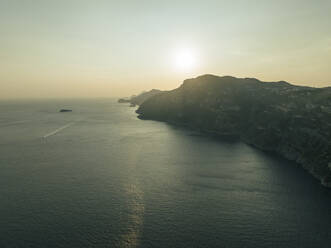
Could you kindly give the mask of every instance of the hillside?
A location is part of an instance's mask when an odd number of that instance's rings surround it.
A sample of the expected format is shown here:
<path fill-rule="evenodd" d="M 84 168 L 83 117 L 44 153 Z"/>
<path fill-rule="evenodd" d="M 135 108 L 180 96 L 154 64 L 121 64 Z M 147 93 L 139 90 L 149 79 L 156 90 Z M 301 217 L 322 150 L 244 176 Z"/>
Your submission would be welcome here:
<path fill-rule="evenodd" d="M 141 105 L 144 101 L 151 97 L 156 95 L 162 92 L 161 90 L 153 89 L 152 90 L 143 92 L 142 93 L 138 95 L 134 95 L 129 98 L 121 98 L 117 101 L 120 103 L 131 103 L 131 106 Z"/>
<path fill-rule="evenodd" d="M 264 150 L 274 152 L 290 160 L 296 161 L 322 182 L 323 185 L 331 187 L 331 88 L 316 88 L 295 86 L 283 81 L 279 82 L 262 82 L 253 78 L 237 78 L 228 76 L 222 77 L 211 75 L 204 75 L 196 78 L 185 80 L 180 87 L 171 91 L 162 92 L 148 98 L 142 103 L 137 111 L 140 119 L 150 119 L 174 123 L 218 135 L 227 135 L 236 136 L 245 142 Z"/>

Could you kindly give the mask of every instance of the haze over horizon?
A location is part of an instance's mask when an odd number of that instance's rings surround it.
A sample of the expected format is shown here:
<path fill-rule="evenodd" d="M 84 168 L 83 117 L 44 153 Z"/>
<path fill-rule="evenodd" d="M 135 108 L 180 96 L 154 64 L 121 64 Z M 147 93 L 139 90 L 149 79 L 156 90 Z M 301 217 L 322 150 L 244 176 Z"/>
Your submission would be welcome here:
<path fill-rule="evenodd" d="M 323 0 L 316 2 L 307 0 L 279 1 L 245 1 L 241 0 L 227 1 L 220 0 L 196 1 L 114 1 L 60 0 L 56 1 L 30 0 L 0 0 L 0 27 L 2 35 L 0 42 L 0 78 L 1 82 L 0 99 L 11 98 L 98 97 L 125 96 L 153 88 L 164 89 L 176 88 L 184 79 L 204 74 L 227 75 L 239 77 L 254 77 L 264 81 L 277 81 L 284 80 L 294 84 L 321 87 L 331 86 L 331 72 L 330 68 L 331 54 L 331 23 L 330 19 L 331 1 Z"/>

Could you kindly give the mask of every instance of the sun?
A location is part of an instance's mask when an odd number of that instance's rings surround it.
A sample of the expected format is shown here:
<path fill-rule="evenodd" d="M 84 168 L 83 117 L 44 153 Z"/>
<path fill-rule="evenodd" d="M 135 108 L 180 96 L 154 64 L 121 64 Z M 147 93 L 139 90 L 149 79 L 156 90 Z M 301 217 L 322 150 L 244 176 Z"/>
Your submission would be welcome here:
<path fill-rule="evenodd" d="M 196 52 L 192 49 L 187 48 L 176 51 L 174 58 L 174 62 L 176 69 L 181 71 L 188 72 L 193 70 L 197 65 L 197 57 Z"/>

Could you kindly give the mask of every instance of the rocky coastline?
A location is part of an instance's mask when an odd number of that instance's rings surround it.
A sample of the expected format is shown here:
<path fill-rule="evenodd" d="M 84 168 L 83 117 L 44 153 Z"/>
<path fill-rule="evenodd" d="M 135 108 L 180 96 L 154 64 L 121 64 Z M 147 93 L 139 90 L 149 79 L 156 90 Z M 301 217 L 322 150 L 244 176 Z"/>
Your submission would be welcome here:
<path fill-rule="evenodd" d="M 185 80 L 181 86 L 171 91 L 164 91 L 148 97 L 138 104 L 137 114 L 140 119 L 149 119 L 174 123 L 206 132 L 212 135 L 238 137 L 243 141 L 262 150 L 275 153 L 291 161 L 295 161 L 320 181 L 325 187 L 331 187 L 331 87 L 319 88 L 296 86 L 283 81 L 277 82 L 263 82 L 253 78 L 237 78 L 228 76 L 222 77 L 211 75 L 204 75 L 196 78 Z"/>

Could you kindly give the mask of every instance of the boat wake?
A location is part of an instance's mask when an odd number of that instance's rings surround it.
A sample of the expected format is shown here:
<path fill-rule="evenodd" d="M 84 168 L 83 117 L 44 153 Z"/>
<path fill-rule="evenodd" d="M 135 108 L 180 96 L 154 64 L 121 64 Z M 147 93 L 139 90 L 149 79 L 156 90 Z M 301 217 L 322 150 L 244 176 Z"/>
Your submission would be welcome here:
<path fill-rule="evenodd" d="M 56 134 L 69 127 L 73 125 L 75 122 L 70 122 L 72 123 L 69 123 L 49 133 L 43 136 L 43 138 L 47 138 Z"/>

